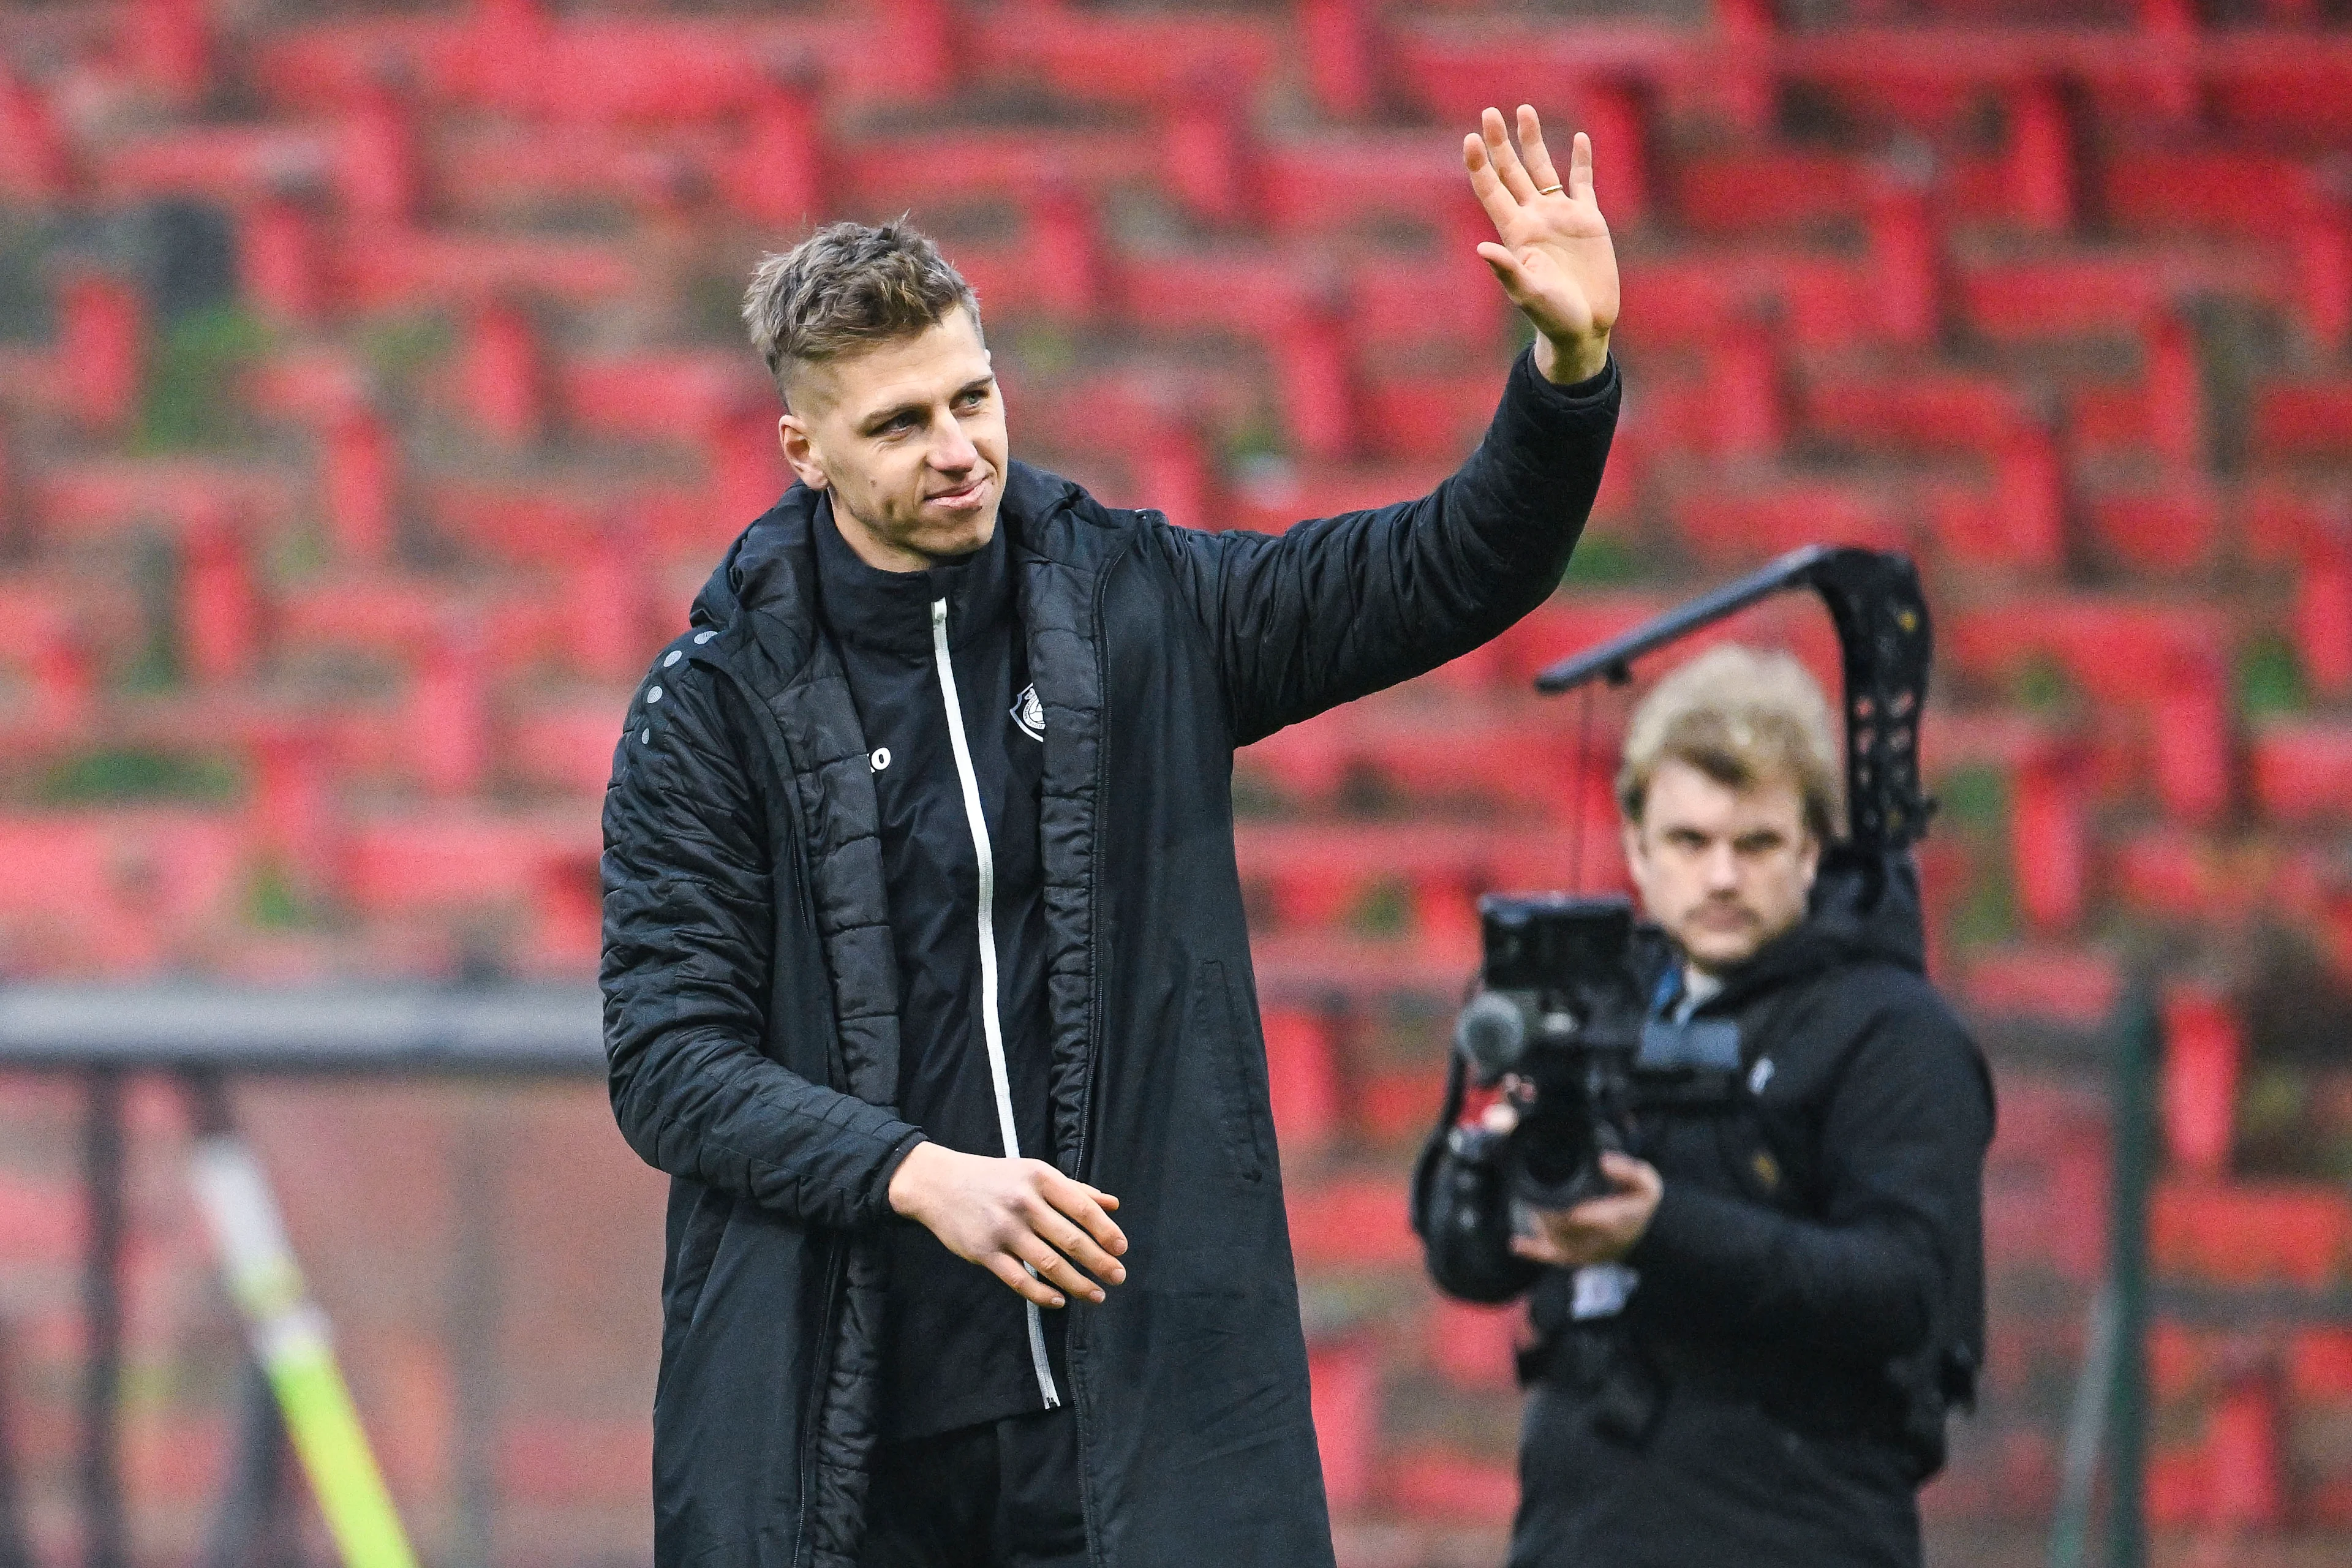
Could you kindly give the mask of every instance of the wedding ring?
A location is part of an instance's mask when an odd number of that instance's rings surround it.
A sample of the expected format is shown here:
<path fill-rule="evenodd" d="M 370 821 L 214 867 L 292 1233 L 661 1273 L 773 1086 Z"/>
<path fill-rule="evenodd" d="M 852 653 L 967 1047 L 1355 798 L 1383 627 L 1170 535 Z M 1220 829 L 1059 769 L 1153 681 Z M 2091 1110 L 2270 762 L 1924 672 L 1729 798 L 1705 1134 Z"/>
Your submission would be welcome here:
<path fill-rule="evenodd" d="M 1563 194 L 1564 189 L 1563 185 L 1556 184 L 1552 185 L 1539 188 L 1538 195 L 1553 195 Z"/>

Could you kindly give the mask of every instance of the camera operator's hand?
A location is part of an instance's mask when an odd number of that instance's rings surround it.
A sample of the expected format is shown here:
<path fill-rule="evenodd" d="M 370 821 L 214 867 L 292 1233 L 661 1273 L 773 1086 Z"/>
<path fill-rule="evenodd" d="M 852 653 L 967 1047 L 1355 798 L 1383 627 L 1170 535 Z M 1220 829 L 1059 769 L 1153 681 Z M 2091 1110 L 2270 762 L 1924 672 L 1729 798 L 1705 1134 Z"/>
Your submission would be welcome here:
<path fill-rule="evenodd" d="M 1123 1282 L 1127 1271 L 1113 1255 L 1125 1252 L 1128 1241 L 1108 1213 L 1118 1206 L 1118 1199 L 1066 1176 L 1046 1162 L 965 1154 L 927 1141 L 911 1150 L 892 1177 L 887 1194 L 894 1212 L 923 1224 L 955 1255 L 987 1269 L 1015 1292 L 1043 1307 L 1061 1308 L 1067 1291 L 1098 1303 L 1106 1299 L 1103 1285 Z"/>
<path fill-rule="evenodd" d="M 1611 1194 L 1587 1199 L 1566 1210 L 1531 1210 L 1538 1234 L 1513 1237 L 1510 1249 L 1518 1256 L 1550 1266 L 1571 1268 L 1620 1260 L 1639 1242 L 1654 1215 L 1663 1193 L 1663 1177 L 1650 1163 L 1622 1153 L 1609 1152 L 1600 1154 L 1601 1171 L 1615 1189 Z"/>

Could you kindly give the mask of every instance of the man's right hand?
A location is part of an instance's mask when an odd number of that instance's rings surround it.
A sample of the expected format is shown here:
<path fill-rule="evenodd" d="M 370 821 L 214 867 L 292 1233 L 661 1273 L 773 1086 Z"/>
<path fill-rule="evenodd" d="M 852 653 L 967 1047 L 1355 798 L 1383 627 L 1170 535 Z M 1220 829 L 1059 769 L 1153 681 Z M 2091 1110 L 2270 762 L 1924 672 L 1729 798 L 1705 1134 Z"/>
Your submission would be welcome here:
<path fill-rule="evenodd" d="M 924 1225 L 955 1255 L 986 1268 L 1020 1295 L 1043 1307 L 1062 1308 L 1069 1291 L 1098 1303 L 1106 1300 L 1103 1285 L 1123 1282 L 1127 1271 L 1115 1257 L 1127 1249 L 1127 1239 L 1108 1215 L 1119 1200 L 1073 1179 L 1045 1162 L 961 1153 L 926 1141 L 908 1152 L 891 1179 L 887 1195 L 894 1212 Z"/>

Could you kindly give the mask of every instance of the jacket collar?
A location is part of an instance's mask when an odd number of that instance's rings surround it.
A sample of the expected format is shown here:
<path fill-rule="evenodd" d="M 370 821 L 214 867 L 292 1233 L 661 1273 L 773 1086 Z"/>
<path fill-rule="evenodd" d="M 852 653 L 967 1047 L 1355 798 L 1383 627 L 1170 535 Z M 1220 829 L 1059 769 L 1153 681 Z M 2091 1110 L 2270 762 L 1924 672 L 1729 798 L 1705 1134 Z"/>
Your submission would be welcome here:
<path fill-rule="evenodd" d="M 820 495 L 813 510 L 814 580 L 823 625 L 839 640 L 913 662 L 929 663 L 933 650 L 932 606 L 942 599 L 948 603 L 947 622 L 950 644 L 960 647 L 981 632 L 999 625 L 1011 611 L 1006 528 L 999 525 L 981 550 L 959 561 L 914 572 L 889 572 L 874 567 L 859 557 L 841 532 L 828 495 Z"/>
<path fill-rule="evenodd" d="M 739 535 L 697 595 L 689 616 L 694 626 L 725 629 L 735 626 L 753 638 L 785 679 L 799 676 L 814 655 L 819 640 L 818 574 L 814 542 L 821 494 L 797 482 L 776 503 Z M 1105 564 L 1109 548 L 1106 529 L 1086 526 L 1079 519 L 1100 514 L 1079 486 L 1055 474 L 1015 461 L 1009 464 L 998 529 L 1016 583 L 1034 563 L 1051 562 L 1089 572 Z"/>
<path fill-rule="evenodd" d="M 1925 945 L 1916 865 L 1908 852 L 1873 853 L 1841 844 L 1825 854 L 1804 921 L 1761 949 L 1751 960 L 1724 974 L 1724 989 L 1699 1010 L 1709 1013 L 1731 1011 L 1764 993 L 1846 964 L 1876 962 L 1924 973 Z"/>

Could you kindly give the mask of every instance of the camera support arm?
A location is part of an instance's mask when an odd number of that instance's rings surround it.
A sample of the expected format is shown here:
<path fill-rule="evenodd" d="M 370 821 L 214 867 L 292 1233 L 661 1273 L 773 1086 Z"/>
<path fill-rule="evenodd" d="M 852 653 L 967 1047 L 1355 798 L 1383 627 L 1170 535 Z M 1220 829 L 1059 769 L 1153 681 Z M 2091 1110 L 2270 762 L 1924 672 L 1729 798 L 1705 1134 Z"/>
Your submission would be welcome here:
<path fill-rule="evenodd" d="M 1812 545 L 1794 551 L 1745 577 L 1686 602 L 1609 641 L 1546 668 L 1534 680 L 1538 693 L 1560 694 L 1601 678 L 1616 686 L 1629 682 L 1633 660 L 1784 590 L 1809 587 L 1822 595 L 1841 645 L 1845 716 L 1849 842 L 1860 850 L 1901 851 L 1924 835 L 1934 804 L 1920 788 L 1917 739 L 1931 657 L 1931 626 L 1916 567 L 1907 556 L 1851 546 Z"/>

